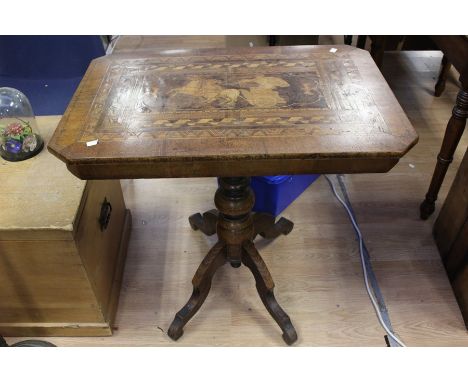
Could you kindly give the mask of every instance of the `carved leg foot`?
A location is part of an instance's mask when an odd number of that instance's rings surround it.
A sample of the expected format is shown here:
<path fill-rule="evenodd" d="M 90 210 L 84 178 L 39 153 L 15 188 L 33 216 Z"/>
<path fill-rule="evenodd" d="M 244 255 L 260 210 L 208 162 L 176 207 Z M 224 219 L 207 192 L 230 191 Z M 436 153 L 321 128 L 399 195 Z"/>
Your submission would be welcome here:
<path fill-rule="evenodd" d="M 218 218 L 218 211 L 215 209 L 207 211 L 203 215 L 203 216 L 199 213 L 194 214 L 189 217 L 189 221 L 190 225 L 193 230 L 198 230 L 202 231 L 205 235 L 210 236 L 216 233 L 216 225 Z"/>
<path fill-rule="evenodd" d="M 171 339 L 176 340 L 182 336 L 183 332 L 183 328 L 187 323 L 196 313 L 198 311 L 205 300 L 210 290 L 213 276 L 218 268 L 223 265 L 226 261 L 224 250 L 225 248 L 225 244 L 219 241 L 208 253 L 201 263 L 194 276 L 192 281 L 193 287 L 193 292 L 187 303 L 185 305 L 180 311 L 176 313 L 175 317 L 168 330 L 168 335 Z"/>
<path fill-rule="evenodd" d="M 261 236 L 268 239 L 272 239 L 278 237 L 280 234 L 285 235 L 289 234 L 292 230 L 294 226 L 293 222 L 285 218 L 280 218 L 275 224 L 275 216 L 265 213 L 255 213 L 253 216 L 254 223 L 255 235 L 259 234 Z"/>
<path fill-rule="evenodd" d="M 263 303 L 270 314 L 280 327 L 283 332 L 283 339 L 289 346 L 297 340 L 297 334 L 295 329 L 293 326 L 289 317 L 281 307 L 276 300 L 273 291 L 274 287 L 274 283 L 270 273 L 263 260 L 251 241 L 244 243 L 244 254 L 242 258 L 242 263 L 251 270 L 256 282 L 256 287 Z"/>

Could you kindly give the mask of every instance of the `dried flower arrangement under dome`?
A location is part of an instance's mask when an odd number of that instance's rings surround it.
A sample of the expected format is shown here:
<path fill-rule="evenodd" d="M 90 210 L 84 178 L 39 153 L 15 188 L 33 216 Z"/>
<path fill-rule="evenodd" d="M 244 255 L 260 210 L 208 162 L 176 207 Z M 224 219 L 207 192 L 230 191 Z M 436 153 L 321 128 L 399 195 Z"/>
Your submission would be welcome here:
<path fill-rule="evenodd" d="M 0 154 L 2 158 L 11 161 L 21 161 L 33 157 L 41 151 L 44 145 L 42 137 L 38 134 L 35 120 L 30 103 L 26 96 L 16 89 L 3 87 L 5 88 L 0 88 Z"/>

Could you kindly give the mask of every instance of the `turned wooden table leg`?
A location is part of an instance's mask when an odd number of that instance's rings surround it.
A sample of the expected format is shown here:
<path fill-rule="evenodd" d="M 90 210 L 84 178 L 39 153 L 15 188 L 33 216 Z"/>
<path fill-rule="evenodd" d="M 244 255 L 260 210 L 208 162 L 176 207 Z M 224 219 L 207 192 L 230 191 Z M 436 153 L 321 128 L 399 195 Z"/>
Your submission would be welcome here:
<path fill-rule="evenodd" d="M 246 242 L 244 245 L 244 255 L 242 258 L 242 263 L 250 269 L 256 281 L 256 287 L 258 292 L 265 307 L 280 327 L 283 332 L 283 340 L 289 345 L 293 343 L 297 340 L 297 334 L 293 326 L 289 317 L 277 302 L 273 292 L 274 287 L 274 283 L 270 273 L 266 265 L 252 242 Z"/>
<path fill-rule="evenodd" d="M 174 340 L 176 340 L 182 336 L 183 332 L 183 328 L 186 324 L 195 314 L 199 310 L 206 298 L 210 290 L 212 279 L 217 269 L 226 263 L 225 255 L 224 254 L 225 244 L 219 241 L 208 253 L 201 263 L 194 276 L 192 281 L 193 287 L 193 291 L 191 296 L 183 308 L 178 312 L 177 312 L 173 321 L 168 330 L 168 336 Z"/>
<path fill-rule="evenodd" d="M 468 111 L 468 88 L 464 87 L 458 94 L 455 107 L 453 108 L 452 115 L 448 123 L 445 133 L 440 152 L 437 158 L 437 163 L 433 175 L 429 189 L 424 200 L 420 206 L 420 215 L 421 219 L 426 219 L 435 211 L 435 203 L 441 186 L 448 168 L 453 159 L 453 155 L 465 128 Z"/>
<path fill-rule="evenodd" d="M 254 204 L 254 194 L 250 187 L 250 179 L 245 177 L 220 178 L 219 187 L 215 196 L 215 202 L 218 212 L 210 211 L 204 215 L 196 214 L 189 217 L 192 228 L 201 230 L 209 235 L 215 226 L 219 241 L 210 251 L 199 267 L 193 279 L 193 292 L 188 302 L 176 315 L 168 331 L 168 335 L 176 341 L 183 333 L 183 328 L 199 309 L 205 300 L 209 292 L 213 276 L 219 267 L 228 262 L 234 267 L 238 267 L 242 264 L 246 265 L 252 272 L 255 278 L 258 292 L 266 308 L 283 331 L 283 338 L 287 344 L 292 344 L 297 338 L 296 332 L 288 316 L 277 303 L 273 293 L 274 284 L 268 269 L 254 246 L 253 241 L 256 234 L 251 210 Z M 263 216 L 262 221 L 262 232 L 267 236 L 290 233 L 293 224 L 285 219 L 275 224 L 273 218 Z M 217 214 L 217 220 L 215 225 L 213 219 Z"/>
<path fill-rule="evenodd" d="M 437 82 L 435 86 L 435 90 L 434 94 L 437 98 L 438 97 L 442 94 L 445 88 L 446 84 L 447 77 L 451 67 L 451 65 L 446 55 L 443 55 L 441 66 Z"/>

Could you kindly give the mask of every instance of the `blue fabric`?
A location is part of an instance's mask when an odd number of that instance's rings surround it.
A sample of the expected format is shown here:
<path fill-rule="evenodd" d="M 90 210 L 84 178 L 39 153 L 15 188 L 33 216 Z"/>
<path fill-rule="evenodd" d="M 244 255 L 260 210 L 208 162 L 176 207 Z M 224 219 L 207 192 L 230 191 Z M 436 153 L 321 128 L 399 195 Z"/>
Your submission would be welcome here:
<path fill-rule="evenodd" d="M 89 64 L 92 59 L 105 55 L 105 51 L 100 36 L 0 36 L 0 87 L 13 87 L 24 93 L 29 98 L 35 115 L 52 115 L 63 114 Z"/>

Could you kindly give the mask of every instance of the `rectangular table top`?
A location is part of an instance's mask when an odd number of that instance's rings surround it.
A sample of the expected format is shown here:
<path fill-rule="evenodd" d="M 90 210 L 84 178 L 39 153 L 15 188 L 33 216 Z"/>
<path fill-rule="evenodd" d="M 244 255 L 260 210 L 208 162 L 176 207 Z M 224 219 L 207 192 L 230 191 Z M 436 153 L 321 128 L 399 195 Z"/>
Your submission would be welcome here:
<path fill-rule="evenodd" d="M 368 52 L 353 47 L 337 46 L 260 47 L 252 48 L 189 50 L 169 50 L 142 56 L 137 53 L 105 56 L 92 62 L 48 146 L 50 151 L 64 161 L 74 174 L 83 179 L 269 175 L 303 173 L 383 172 L 390 170 L 417 141 L 417 135 Z M 91 146 L 85 143 L 98 139 L 98 144 Z"/>

